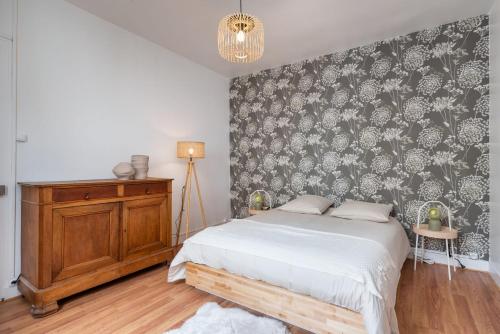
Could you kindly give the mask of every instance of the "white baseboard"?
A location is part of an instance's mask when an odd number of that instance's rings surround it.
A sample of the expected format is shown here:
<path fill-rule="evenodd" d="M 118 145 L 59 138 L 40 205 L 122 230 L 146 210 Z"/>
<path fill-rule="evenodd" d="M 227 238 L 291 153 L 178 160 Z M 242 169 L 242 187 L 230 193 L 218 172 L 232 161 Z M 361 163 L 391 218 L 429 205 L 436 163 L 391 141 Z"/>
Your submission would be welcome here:
<path fill-rule="evenodd" d="M 490 271 L 490 274 L 495 282 L 496 282 L 496 284 L 500 289 L 500 274 L 496 272 L 492 271 Z"/>
<path fill-rule="evenodd" d="M 499 288 L 500 286 L 500 268 L 495 268 L 494 264 L 492 263 L 490 263 L 490 274 L 493 279 L 496 283 Z"/>
<path fill-rule="evenodd" d="M 0 291 L 0 295 L 1 299 L 6 300 L 20 295 L 21 294 L 17 288 L 17 286 L 10 286 L 12 287 L 2 288 Z"/>
<path fill-rule="evenodd" d="M 463 255 L 455 255 L 455 257 L 459 259 L 462 264 L 468 269 L 489 272 L 490 267 L 488 261 L 482 260 L 475 260 L 471 259 L 467 256 Z M 447 257 L 446 252 L 442 252 L 433 250 L 425 250 L 425 258 L 441 264 L 447 264 Z M 413 259 L 414 251 L 414 247 L 407 258 Z M 421 248 L 418 251 L 418 256 L 421 257 Z M 450 259 L 450 265 L 454 264 L 453 263 L 451 257 Z M 458 263 L 455 264 L 459 267 Z"/>

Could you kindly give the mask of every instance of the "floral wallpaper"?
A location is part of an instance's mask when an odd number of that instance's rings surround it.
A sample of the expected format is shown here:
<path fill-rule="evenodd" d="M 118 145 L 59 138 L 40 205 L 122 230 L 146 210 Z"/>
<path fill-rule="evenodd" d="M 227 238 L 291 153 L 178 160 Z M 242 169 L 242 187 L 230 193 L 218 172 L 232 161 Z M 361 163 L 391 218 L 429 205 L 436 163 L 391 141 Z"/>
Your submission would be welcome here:
<path fill-rule="evenodd" d="M 489 49 L 488 16 L 479 16 L 364 46 L 233 79 L 230 87 L 231 195 L 233 216 L 247 216 L 248 194 L 257 189 L 264 189 L 270 192 L 277 206 L 283 204 L 301 194 L 315 194 L 331 197 L 338 206 L 346 198 L 394 204 L 396 216 L 413 239 L 410 227 L 416 220 L 417 208 L 427 200 L 440 200 L 452 208 L 455 227 L 459 228 L 458 252 L 462 254 L 476 253 L 481 259 L 488 259 L 489 195 L 488 123 L 489 107 L 488 73 Z M 428 248 L 442 250 L 443 242 L 428 239 Z"/>

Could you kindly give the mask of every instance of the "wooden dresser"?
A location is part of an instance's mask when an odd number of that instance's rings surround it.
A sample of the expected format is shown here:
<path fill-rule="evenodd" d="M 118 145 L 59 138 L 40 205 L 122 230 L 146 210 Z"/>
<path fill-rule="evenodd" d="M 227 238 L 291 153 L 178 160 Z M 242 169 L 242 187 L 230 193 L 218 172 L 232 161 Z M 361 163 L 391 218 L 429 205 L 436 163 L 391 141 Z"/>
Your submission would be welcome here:
<path fill-rule="evenodd" d="M 57 300 L 153 265 L 172 260 L 174 254 L 171 242 L 171 198 L 172 180 L 150 178 L 145 180 L 93 180 L 89 181 L 20 183 L 22 190 L 21 243 L 21 275 L 18 288 L 32 304 L 32 315 L 43 316 L 58 310 Z"/>

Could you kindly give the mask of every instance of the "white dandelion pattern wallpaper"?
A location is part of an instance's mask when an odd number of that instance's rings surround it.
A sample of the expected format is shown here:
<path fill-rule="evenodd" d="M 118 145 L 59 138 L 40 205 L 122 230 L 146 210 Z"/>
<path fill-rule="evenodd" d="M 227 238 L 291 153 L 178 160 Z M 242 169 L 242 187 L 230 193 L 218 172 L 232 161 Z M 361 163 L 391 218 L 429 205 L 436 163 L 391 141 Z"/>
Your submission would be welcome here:
<path fill-rule="evenodd" d="M 267 189 L 278 206 L 302 194 L 314 194 L 331 197 L 337 206 L 347 198 L 376 202 L 393 203 L 396 215 L 413 241 L 410 225 L 416 222 L 417 208 L 427 200 L 439 200 L 451 207 L 455 225 L 459 230 L 458 251 L 462 254 L 476 253 L 481 259 L 488 259 L 489 195 L 488 123 L 489 113 L 488 69 L 489 53 L 488 16 L 479 16 L 364 46 L 232 79 L 230 88 L 231 194 L 233 216 L 247 216 L 248 196 L 256 189 Z M 443 243 L 429 241 L 428 248 L 442 250 Z"/>

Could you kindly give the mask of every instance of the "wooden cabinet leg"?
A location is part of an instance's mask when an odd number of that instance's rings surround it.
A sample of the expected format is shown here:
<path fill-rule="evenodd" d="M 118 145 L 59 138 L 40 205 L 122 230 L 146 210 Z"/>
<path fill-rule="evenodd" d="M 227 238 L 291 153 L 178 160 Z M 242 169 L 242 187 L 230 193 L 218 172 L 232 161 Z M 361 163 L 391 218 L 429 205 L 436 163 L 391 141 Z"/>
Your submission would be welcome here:
<path fill-rule="evenodd" d="M 35 318 L 42 317 L 52 314 L 58 311 L 59 307 L 57 301 L 55 301 L 50 303 L 41 305 L 32 305 L 31 309 L 31 313 Z"/>

